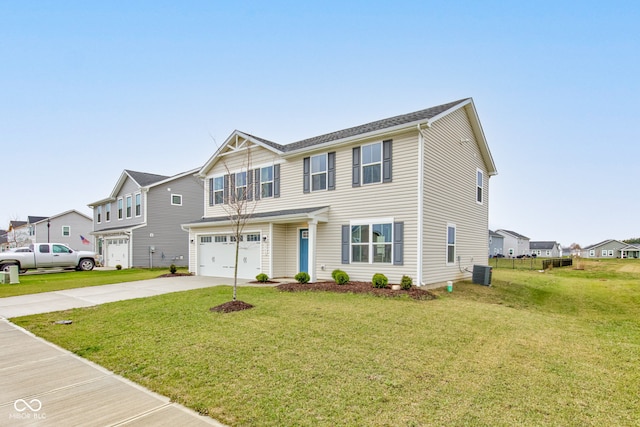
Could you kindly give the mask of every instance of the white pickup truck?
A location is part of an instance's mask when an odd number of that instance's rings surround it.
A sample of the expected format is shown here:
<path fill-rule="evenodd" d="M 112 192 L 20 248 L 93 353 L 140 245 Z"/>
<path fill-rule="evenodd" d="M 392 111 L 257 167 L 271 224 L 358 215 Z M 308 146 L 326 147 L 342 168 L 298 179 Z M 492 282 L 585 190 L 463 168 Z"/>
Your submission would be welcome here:
<path fill-rule="evenodd" d="M 16 265 L 21 273 L 30 269 L 51 268 L 75 268 L 76 270 L 89 271 L 94 269 L 96 253 L 88 251 L 76 251 L 63 244 L 55 243 L 35 243 L 26 248 L 20 248 L 14 251 L 4 252 L 0 253 L 0 271 L 9 271 L 10 266 Z"/>

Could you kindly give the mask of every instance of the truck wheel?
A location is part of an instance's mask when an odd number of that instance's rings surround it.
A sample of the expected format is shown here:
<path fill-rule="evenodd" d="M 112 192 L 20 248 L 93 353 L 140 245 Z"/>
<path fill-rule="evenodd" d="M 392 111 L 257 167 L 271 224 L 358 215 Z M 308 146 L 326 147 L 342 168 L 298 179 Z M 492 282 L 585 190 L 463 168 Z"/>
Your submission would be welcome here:
<path fill-rule="evenodd" d="M 5 272 L 10 272 L 10 267 L 15 265 L 17 264 L 1 264 L 0 267 L 0 271 Z"/>
<path fill-rule="evenodd" d="M 94 269 L 95 263 L 92 259 L 82 259 L 78 267 L 78 270 L 83 271 L 90 271 Z"/>

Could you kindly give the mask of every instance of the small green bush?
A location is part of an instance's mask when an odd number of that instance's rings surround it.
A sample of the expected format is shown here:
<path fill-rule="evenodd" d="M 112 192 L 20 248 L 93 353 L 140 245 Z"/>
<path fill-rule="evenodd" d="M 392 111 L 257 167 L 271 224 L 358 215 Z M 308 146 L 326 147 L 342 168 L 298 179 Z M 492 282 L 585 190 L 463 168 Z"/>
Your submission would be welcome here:
<path fill-rule="evenodd" d="M 122 269 L 122 265 L 118 264 L 115 266 L 116 270 L 120 270 Z"/>
<path fill-rule="evenodd" d="M 373 275 L 372 280 L 372 284 L 374 288 L 386 288 L 386 287 L 388 283 L 388 279 L 385 275 L 380 273 L 377 273 Z"/>
<path fill-rule="evenodd" d="M 347 273 L 343 271 L 339 271 L 335 274 L 334 278 L 335 282 L 339 285 L 343 285 L 349 282 L 349 277 Z"/>
<path fill-rule="evenodd" d="M 412 284 L 412 279 L 410 276 L 404 275 L 403 274 L 400 285 L 402 290 L 408 290 L 411 288 Z"/>
<path fill-rule="evenodd" d="M 309 282 L 310 280 L 310 276 L 308 273 L 304 272 L 299 272 L 299 273 L 295 275 L 295 279 L 298 283 L 305 284 Z"/>
<path fill-rule="evenodd" d="M 171 274 L 175 274 L 177 272 L 177 268 L 175 264 L 171 264 L 169 268 Z"/>
<path fill-rule="evenodd" d="M 332 271 L 331 275 L 335 282 L 336 278 L 336 274 L 340 272 L 342 272 L 342 270 L 338 269 L 336 269 Z"/>
<path fill-rule="evenodd" d="M 269 279 L 268 275 L 264 273 L 261 273 L 256 276 L 256 280 L 259 282 L 264 283 L 268 281 L 269 281 Z"/>

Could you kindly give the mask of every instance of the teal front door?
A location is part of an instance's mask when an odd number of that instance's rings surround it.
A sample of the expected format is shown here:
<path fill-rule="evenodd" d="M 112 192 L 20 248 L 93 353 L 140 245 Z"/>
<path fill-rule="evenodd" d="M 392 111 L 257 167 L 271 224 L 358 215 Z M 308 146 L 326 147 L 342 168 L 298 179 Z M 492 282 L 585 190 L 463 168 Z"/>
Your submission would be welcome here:
<path fill-rule="evenodd" d="M 300 229 L 299 232 L 299 272 L 308 272 L 308 229 Z"/>

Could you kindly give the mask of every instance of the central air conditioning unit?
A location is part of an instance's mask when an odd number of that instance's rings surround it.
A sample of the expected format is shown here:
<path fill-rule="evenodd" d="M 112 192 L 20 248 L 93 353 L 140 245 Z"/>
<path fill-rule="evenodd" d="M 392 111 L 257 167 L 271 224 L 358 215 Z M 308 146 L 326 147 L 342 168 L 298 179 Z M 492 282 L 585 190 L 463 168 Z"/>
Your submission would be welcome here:
<path fill-rule="evenodd" d="M 486 286 L 490 286 L 491 282 L 492 270 L 492 266 L 474 265 L 472 275 L 472 283 L 478 284 Z"/>

